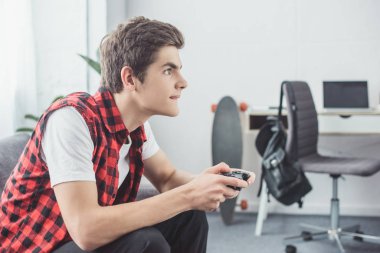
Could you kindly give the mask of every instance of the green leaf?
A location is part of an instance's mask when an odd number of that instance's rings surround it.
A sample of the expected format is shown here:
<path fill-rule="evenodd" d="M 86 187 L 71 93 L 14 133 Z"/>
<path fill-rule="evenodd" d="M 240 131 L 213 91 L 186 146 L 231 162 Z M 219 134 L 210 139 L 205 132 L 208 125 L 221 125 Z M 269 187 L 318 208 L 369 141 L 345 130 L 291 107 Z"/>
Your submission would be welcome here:
<path fill-rule="evenodd" d="M 32 114 L 27 114 L 23 117 L 26 119 L 30 119 L 36 121 L 40 120 L 39 119 L 39 117 Z"/>
<path fill-rule="evenodd" d="M 79 54 L 78 54 L 81 58 L 85 60 L 89 65 L 91 67 L 99 74 L 101 74 L 101 72 L 100 63 L 86 56 Z"/>
<path fill-rule="evenodd" d="M 33 130 L 35 129 L 26 127 L 22 127 L 17 129 L 16 128 L 16 132 L 33 132 Z"/>

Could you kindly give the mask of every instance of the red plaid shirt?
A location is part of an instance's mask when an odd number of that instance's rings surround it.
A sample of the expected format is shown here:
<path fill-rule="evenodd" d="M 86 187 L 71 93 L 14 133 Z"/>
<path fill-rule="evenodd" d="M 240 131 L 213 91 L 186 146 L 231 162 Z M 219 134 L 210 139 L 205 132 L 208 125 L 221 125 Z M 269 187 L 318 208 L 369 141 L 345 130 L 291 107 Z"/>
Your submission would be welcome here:
<path fill-rule="evenodd" d="M 16 166 L 8 179 L 1 197 L 0 224 L 0 252 L 50 252 L 58 246 L 71 240 L 63 220 L 52 188 L 50 184 L 50 178 L 47 165 L 41 158 L 41 141 L 49 115 L 54 111 L 66 106 L 74 106 L 83 117 L 89 129 L 94 146 L 92 161 L 95 174 L 98 193 L 98 201 L 101 206 L 105 206 L 134 201 L 136 196 L 143 171 L 142 150 L 143 143 L 146 139 L 143 125 L 131 133 L 126 129 L 111 93 L 102 87 L 94 96 L 84 93 L 73 93 L 51 105 L 47 111 L 41 117 Z M 119 151 L 121 147 L 128 139 L 129 134 L 133 143 L 129 152 L 130 167 L 128 175 L 118 190 L 118 169 Z"/>

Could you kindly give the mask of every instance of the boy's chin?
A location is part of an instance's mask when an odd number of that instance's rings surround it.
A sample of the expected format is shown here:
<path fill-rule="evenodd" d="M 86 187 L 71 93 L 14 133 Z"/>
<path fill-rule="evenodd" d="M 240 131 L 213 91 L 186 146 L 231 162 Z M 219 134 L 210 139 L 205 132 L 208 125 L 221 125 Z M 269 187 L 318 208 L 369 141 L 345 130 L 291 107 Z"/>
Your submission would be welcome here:
<path fill-rule="evenodd" d="M 175 112 L 174 112 L 167 115 L 167 116 L 171 117 L 175 117 L 178 116 L 179 112 L 179 111 Z"/>
<path fill-rule="evenodd" d="M 178 116 L 179 112 L 178 108 L 177 110 L 175 110 L 168 112 L 162 113 L 161 115 L 170 117 L 174 117 Z"/>

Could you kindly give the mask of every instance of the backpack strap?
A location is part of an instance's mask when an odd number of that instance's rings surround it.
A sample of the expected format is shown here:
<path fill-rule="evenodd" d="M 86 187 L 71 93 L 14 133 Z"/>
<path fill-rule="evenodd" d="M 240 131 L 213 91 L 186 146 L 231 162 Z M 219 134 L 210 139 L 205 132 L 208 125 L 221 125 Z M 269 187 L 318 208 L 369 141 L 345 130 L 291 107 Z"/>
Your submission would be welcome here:
<path fill-rule="evenodd" d="M 263 165 L 262 166 L 262 173 L 260 179 L 259 189 L 257 195 L 257 197 L 260 197 L 262 189 L 263 182 L 265 174 L 265 169 Z"/>
<path fill-rule="evenodd" d="M 258 192 L 257 197 L 260 197 L 262 189 L 265 173 L 266 170 L 265 169 L 263 165 L 262 166 L 262 173 L 261 175 L 259 188 Z M 270 193 L 268 188 L 267 186 L 266 192 L 263 194 L 267 194 L 267 202 L 270 203 Z"/>
<path fill-rule="evenodd" d="M 280 100 L 278 110 L 278 119 L 281 120 L 282 112 L 282 111 L 283 105 L 282 107 L 283 100 L 283 96 L 284 94 L 283 89 L 284 85 L 288 82 L 287 81 L 283 81 L 285 82 L 282 82 L 280 90 Z"/>
<path fill-rule="evenodd" d="M 273 118 L 272 120 L 276 120 L 277 122 L 281 121 L 282 112 L 282 108 L 283 96 L 284 95 L 283 90 L 283 86 L 285 85 L 286 81 L 285 81 L 281 84 L 280 93 L 280 100 L 279 104 L 278 111 L 277 119 Z M 260 183 L 258 192 L 257 197 L 260 197 L 262 188 L 263 181 L 264 181 L 265 174 L 266 168 L 265 170 L 263 163 L 262 165 L 262 171 L 260 179 Z M 269 195 L 270 195 L 268 190 L 267 189 L 268 199 L 268 203 L 269 201 Z M 278 122 L 278 127 L 280 127 L 280 125 Z"/>

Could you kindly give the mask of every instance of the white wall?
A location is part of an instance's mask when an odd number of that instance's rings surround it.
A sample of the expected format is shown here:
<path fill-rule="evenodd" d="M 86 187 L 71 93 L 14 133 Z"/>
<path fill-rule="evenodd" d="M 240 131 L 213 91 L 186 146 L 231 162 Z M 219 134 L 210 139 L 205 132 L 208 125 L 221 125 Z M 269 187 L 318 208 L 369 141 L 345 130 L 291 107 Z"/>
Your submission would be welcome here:
<path fill-rule="evenodd" d="M 94 72 L 77 54 L 87 55 L 96 60 L 96 51 L 99 45 L 101 38 L 106 34 L 106 2 L 99 0 L 95 1 L 79 0 L 62 0 L 58 1 L 38 0 L 32 1 L 33 15 L 33 23 L 36 51 L 36 77 L 38 89 L 38 110 L 37 114 L 43 112 L 55 97 L 59 95 L 66 95 L 73 92 L 80 91 L 88 91 L 92 92 L 96 90 L 100 83 L 99 75 Z"/>
<path fill-rule="evenodd" d="M 161 0 L 130 0 L 127 5 L 128 17 L 141 15 L 151 18 L 169 22 L 177 26 L 185 35 L 186 44 L 181 54 L 184 67 L 182 71 L 190 84 L 181 99 L 181 114 L 176 118 L 155 117 L 151 121 L 160 145 L 177 167 L 196 173 L 211 165 L 211 131 L 213 115 L 210 111 L 210 105 L 217 102 L 223 95 L 231 95 L 238 101 L 245 101 L 252 105 L 278 105 L 279 85 L 284 79 L 298 79 L 308 81 L 311 87 L 317 107 L 322 107 L 322 80 L 369 80 L 370 104 L 375 107 L 379 102 L 380 77 L 380 1 L 331 0 L 313 1 L 282 0 L 260 1 L 210 1 L 193 0 L 183 1 Z M 342 212 L 346 214 L 380 215 L 380 207 L 377 203 L 379 192 L 376 186 L 380 179 L 380 174 L 370 179 L 354 178 L 348 177 L 347 182 L 343 184 L 340 192 L 342 200 Z M 311 179 L 315 189 L 308 197 L 302 212 L 308 213 L 322 212 L 327 214 L 331 190 L 330 179 L 326 176 L 312 175 Z M 252 210 L 257 209 L 256 187 L 242 194 L 250 200 Z M 272 204 L 271 209 L 283 212 L 299 212 L 296 208 L 285 208 L 279 205 Z"/>
<path fill-rule="evenodd" d="M 38 95 L 38 107 L 40 111 L 46 108 L 54 97 L 58 95 L 65 95 L 76 90 L 82 91 L 86 89 L 86 66 L 76 54 L 79 53 L 86 53 L 86 21 L 85 1 L 78 1 L 74 0 L 64 1 L 57 1 L 39 0 L 33 2 L 33 23 L 35 32 L 36 46 L 37 75 Z"/>
<path fill-rule="evenodd" d="M 252 105 L 277 105 L 280 82 L 286 79 L 299 79 L 309 81 L 317 106 L 322 107 L 322 80 L 365 79 L 369 81 L 370 103 L 374 106 L 379 103 L 380 81 L 380 1 L 371 0 L 305 0 L 236 1 L 196 0 L 152 0 L 108 1 L 65 0 L 50 2 L 46 0 L 33 0 L 36 47 L 39 110 L 43 110 L 56 95 L 90 88 L 91 93 L 98 85 L 98 78 L 75 53 L 87 53 L 93 57 L 102 36 L 127 17 L 140 15 L 172 23 L 185 34 L 186 46 L 181 52 L 184 74 L 190 84 L 180 100 L 181 111 L 180 116 L 173 118 L 156 117 L 151 120 L 158 142 L 177 167 L 196 173 L 211 165 L 211 131 L 213 115 L 210 111 L 210 105 L 217 102 L 223 95 L 231 95 L 238 101 L 245 101 Z M 377 200 L 380 193 L 376 186 L 380 179 L 380 174 L 367 180 L 360 178 L 348 178 L 341 189 L 342 213 L 379 215 L 380 207 Z M 315 189 L 308 197 L 303 212 L 328 212 L 328 203 L 330 195 L 330 180 L 325 176 L 311 176 Z M 241 195 L 250 199 L 252 211 L 257 208 L 256 185 Z M 295 208 L 286 208 L 272 204 L 271 208 L 283 212 L 298 212 Z M 246 165 L 246 169 L 257 169 Z"/>
<path fill-rule="evenodd" d="M 23 120 L 25 114 L 36 110 L 36 94 L 34 46 L 34 36 L 33 32 L 31 4 L 28 0 L 10 1 L 0 0 L 0 29 L 1 33 L 0 46 L 0 107 L 0 138 L 6 137 L 12 135 L 18 127 L 28 127 L 29 120 Z"/>

